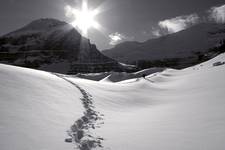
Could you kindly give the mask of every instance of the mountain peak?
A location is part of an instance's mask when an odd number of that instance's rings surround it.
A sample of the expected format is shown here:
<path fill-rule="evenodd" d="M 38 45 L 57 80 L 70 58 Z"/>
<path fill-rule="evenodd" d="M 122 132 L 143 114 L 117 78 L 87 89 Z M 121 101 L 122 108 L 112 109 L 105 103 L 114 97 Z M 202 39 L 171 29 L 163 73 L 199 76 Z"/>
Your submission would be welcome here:
<path fill-rule="evenodd" d="M 58 19 L 46 18 L 42 18 L 37 20 L 31 22 L 31 23 L 26 26 L 25 27 L 25 28 L 29 28 L 35 30 L 45 29 L 55 27 L 66 25 L 67 25 L 67 23 L 62 21 L 56 20 Z"/>
<path fill-rule="evenodd" d="M 20 36 L 22 34 L 30 34 L 39 32 L 48 31 L 65 26 L 69 27 L 70 25 L 67 23 L 56 19 L 48 18 L 43 18 L 35 20 L 23 27 L 15 31 L 5 35 L 6 36 L 16 36 L 14 35 Z"/>
<path fill-rule="evenodd" d="M 34 21 L 23 27 L 0 38 L 0 52 L 4 53 L 0 54 L 0 62 L 4 62 L 10 64 L 22 66 L 54 72 L 63 73 L 92 72 L 104 71 L 116 69 L 120 69 L 120 65 L 116 61 L 101 54 L 98 50 L 95 45 L 91 44 L 89 39 L 84 38 L 74 27 L 69 24 L 65 22 L 54 19 L 39 19 Z"/>

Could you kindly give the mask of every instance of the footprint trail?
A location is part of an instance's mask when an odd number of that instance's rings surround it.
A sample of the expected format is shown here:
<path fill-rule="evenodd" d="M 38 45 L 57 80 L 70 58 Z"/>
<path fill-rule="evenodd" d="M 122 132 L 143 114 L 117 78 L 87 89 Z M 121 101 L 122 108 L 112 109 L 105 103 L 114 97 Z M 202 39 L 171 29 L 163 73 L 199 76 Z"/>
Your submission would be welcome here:
<path fill-rule="evenodd" d="M 104 124 L 103 119 L 103 117 L 104 115 L 96 111 L 94 106 L 93 101 L 92 95 L 78 85 L 74 83 L 68 79 L 63 75 L 55 74 L 58 77 L 68 82 L 78 89 L 81 92 L 82 96 L 83 97 L 79 99 L 82 101 L 83 106 L 85 110 L 83 114 L 85 114 L 74 122 L 74 123 L 67 132 L 69 136 L 69 138 L 65 139 L 65 142 L 74 142 L 79 150 L 90 150 L 96 148 L 103 148 L 102 144 L 103 138 L 95 135 L 90 131 L 100 127 L 101 124 Z"/>

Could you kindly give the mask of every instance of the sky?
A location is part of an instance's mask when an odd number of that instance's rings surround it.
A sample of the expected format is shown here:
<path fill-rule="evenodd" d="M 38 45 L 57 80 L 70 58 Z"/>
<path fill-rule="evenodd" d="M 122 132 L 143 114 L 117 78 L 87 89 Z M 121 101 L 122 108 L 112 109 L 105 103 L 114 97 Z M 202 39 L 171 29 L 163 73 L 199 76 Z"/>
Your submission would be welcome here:
<path fill-rule="evenodd" d="M 93 43 L 97 45 L 98 49 L 102 50 L 110 48 L 121 42 L 128 41 L 139 41 L 141 42 L 149 39 L 176 32 L 187 28 L 195 24 L 206 21 L 214 21 L 220 23 L 225 23 L 225 4 L 224 0 L 88 0 L 88 8 L 91 10 L 99 9 L 99 13 L 95 17 L 95 21 L 102 27 L 99 29 L 92 28 L 88 30 L 88 37 L 91 41 Z M 42 18 L 55 18 L 70 23 L 74 21 L 73 17 L 66 15 L 67 11 L 66 7 L 80 9 L 82 0 L 0 0 L 0 36 L 20 28 L 34 20 Z"/>

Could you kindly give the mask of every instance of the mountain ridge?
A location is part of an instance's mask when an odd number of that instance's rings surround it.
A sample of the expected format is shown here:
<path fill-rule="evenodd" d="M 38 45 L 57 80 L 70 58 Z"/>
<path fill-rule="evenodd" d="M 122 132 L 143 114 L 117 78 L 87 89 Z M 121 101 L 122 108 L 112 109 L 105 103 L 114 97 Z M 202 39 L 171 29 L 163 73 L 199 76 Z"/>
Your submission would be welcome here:
<path fill-rule="evenodd" d="M 176 33 L 170 34 L 157 38 L 148 40 L 144 42 L 129 42 L 121 43 L 115 46 L 114 48 L 102 51 L 105 55 L 122 62 L 127 63 L 132 63 L 136 61 L 143 60 L 154 61 L 166 59 L 173 59 L 177 58 L 181 59 L 191 57 L 197 57 L 194 53 L 204 53 L 209 49 L 215 47 L 221 40 L 225 39 L 225 28 L 224 24 L 208 23 L 202 23 Z"/>
<path fill-rule="evenodd" d="M 33 21 L 27 25 L 15 31 L 9 33 L 0 37 L 0 62 L 15 65 L 50 71 L 61 73 L 93 72 L 116 70 L 120 70 L 120 65 L 114 60 L 108 57 L 101 54 L 94 44 L 90 43 L 90 40 L 82 36 L 74 27 L 69 24 L 65 22 L 54 19 L 46 18 L 44 19 L 40 19 Z M 64 68 L 68 68 L 66 72 L 65 72 Z"/>

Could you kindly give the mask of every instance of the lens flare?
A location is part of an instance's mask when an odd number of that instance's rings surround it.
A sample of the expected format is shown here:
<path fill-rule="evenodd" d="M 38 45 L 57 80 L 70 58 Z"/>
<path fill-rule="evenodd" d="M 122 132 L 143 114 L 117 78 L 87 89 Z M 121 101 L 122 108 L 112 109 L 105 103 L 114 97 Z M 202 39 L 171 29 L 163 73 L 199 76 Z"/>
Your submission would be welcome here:
<path fill-rule="evenodd" d="M 97 9 L 93 10 L 89 10 L 87 1 L 83 0 L 82 2 L 82 6 L 80 10 L 78 9 L 72 8 L 72 7 L 68 5 L 65 9 L 66 9 L 66 16 L 69 17 L 73 17 L 75 20 L 70 24 L 72 25 L 80 30 L 82 35 L 87 36 L 88 36 L 88 30 L 91 28 L 100 29 L 100 25 L 95 19 L 95 17 L 99 14 L 99 10 Z"/>

